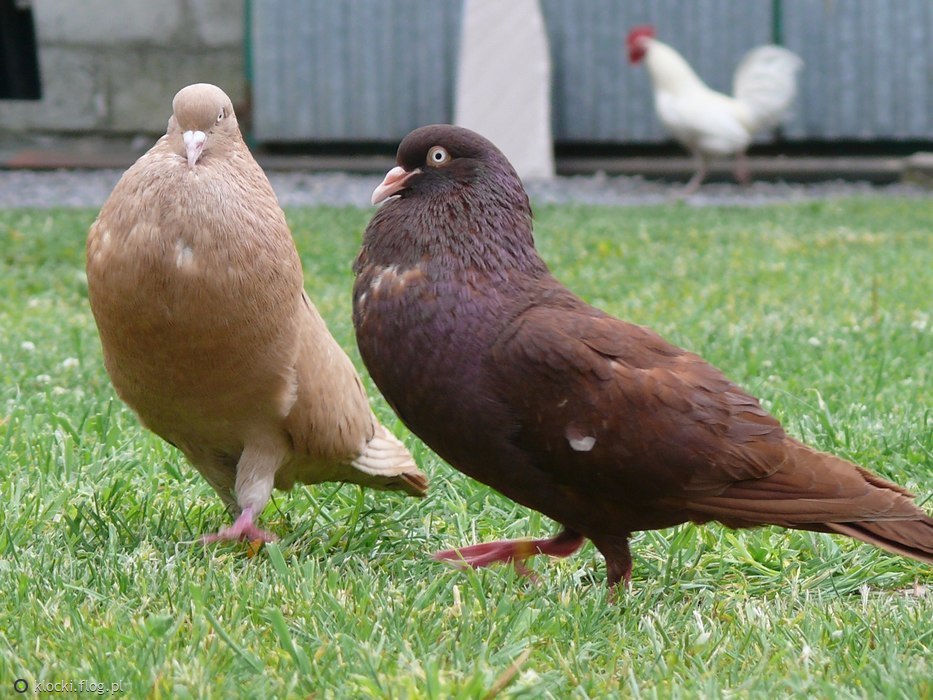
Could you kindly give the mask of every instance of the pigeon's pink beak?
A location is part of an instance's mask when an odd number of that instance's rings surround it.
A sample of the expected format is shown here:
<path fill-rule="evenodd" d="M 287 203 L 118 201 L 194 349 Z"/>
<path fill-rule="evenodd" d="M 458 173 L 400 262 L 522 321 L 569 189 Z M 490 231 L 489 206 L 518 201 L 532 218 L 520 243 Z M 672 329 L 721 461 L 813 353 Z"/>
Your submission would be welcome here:
<path fill-rule="evenodd" d="M 206 134 L 202 131 L 190 131 L 184 131 L 183 136 L 186 152 L 187 160 L 189 168 L 193 168 L 200 157 L 202 153 L 206 139 Z"/>
<path fill-rule="evenodd" d="M 388 171 L 383 181 L 377 186 L 373 192 L 371 201 L 374 206 L 382 202 L 401 191 L 410 177 L 421 172 L 420 168 L 411 171 L 407 171 L 399 165 Z"/>

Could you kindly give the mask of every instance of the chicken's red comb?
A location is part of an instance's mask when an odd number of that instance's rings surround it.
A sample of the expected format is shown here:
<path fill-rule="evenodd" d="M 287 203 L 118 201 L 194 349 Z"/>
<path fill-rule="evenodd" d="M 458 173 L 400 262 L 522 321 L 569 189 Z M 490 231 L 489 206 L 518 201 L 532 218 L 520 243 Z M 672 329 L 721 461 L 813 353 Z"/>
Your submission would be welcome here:
<path fill-rule="evenodd" d="M 633 47 L 637 39 L 643 37 L 654 38 L 656 34 L 654 27 L 651 25 L 640 25 L 632 28 L 627 37 L 626 43 L 629 48 Z"/>

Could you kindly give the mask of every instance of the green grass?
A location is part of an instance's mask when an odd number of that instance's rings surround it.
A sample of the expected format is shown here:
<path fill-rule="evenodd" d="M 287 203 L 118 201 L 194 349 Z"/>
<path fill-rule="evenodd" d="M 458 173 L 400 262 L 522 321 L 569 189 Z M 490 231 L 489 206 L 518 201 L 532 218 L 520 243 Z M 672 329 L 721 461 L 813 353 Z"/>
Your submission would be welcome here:
<path fill-rule="evenodd" d="M 430 551 L 483 539 L 548 534 L 554 524 L 454 472 L 402 428 L 369 382 L 377 412 L 410 446 L 434 482 L 427 501 L 328 484 L 275 495 L 262 520 L 283 539 L 250 560 L 240 546 L 201 546 L 191 541 L 227 521 L 219 501 L 179 453 L 139 427 L 132 413 L 116 400 L 103 366 L 83 279 L 83 237 L 95 211 L 0 211 L 0 695 L 12 695 L 12 680 L 123 683 L 124 697 L 376 697 L 479 698 L 504 684 L 503 697 L 933 697 L 933 575 L 930 568 L 842 538 L 768 528 L 738 533 L 713 525 L 639 534 L 634 539 L 634 587 L 608 603 L 603 562 L 591 545 L 565 561 L 535 561 L 539 584 L 519 578 L 507 566 L 465 573 L 431 561 Z M 746 209 L 544 207 L 537 212 L 537 240 L 556 275 L 588 300 L 702 354 L 766 402 L 791 433 L 818 447 L 843 455 L 913 489 L 921 501 L 933 495 L 933 434 L 930 407 L 933 346 L 933 206 L 931 202 L 864 199 Z M 350 319 L 351 264 L 370 211 L 322 208 L 288 211 L 305 266 L 308 291 L 359 368 Z"/>

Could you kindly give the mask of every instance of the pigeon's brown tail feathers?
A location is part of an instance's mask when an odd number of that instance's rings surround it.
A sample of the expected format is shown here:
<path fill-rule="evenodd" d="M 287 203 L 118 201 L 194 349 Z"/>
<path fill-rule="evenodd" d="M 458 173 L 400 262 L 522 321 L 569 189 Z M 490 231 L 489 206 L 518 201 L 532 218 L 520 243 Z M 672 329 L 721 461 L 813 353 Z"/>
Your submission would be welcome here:
<path fill-rule="evenodd" d="M 846 535 L 881 548 L 893 553 L 909 557 L 928 564 L 933 564 L 933 518 L 925 516 L 916 520 L 839 523 L 827 523 L 827 530 Z"/>
<path fill-rule="evenodd" d="M 772 524 L 790 528 L 843 534 L 895 553 L 933 564 L 933 519 L 917 506 L 911 493 L 902 487 L 834 455 L 815 450 L 787 437 L 784 463 L 768 477 L 735 482 L 720 493 L 690 501 L 689 508 L 695 520 L 714 519 L 733 527 L 746 527 L 765 524 Z"/>

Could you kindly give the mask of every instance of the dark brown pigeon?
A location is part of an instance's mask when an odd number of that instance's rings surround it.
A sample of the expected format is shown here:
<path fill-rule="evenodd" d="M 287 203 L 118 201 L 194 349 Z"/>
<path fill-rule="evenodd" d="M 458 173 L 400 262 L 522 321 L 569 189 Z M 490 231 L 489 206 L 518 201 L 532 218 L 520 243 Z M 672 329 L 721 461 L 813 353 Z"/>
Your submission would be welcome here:
<path fill-rule="evenodd" d="M 379 389 L 408 427 L 455 468 L 561 523 L 563 530 L 551 539 L 491 542 L 438 553 L 436 557 L 478 567 L 498 561 L 520 562 L 534 554 L 569 555 L 588 537 L 606 558 L 610 586 L 630 579 L 632 567 L 628 538 L 633 532 L 715 520 L 735 529 L 766 524 L 847 535 L 923 562 L 933 563 L 933 520 L 914 504 L 908 491 L 840 458 L 814 450 L 789 436 L 755 399 L 698 356 L 670 344 L 650 330 L 618 320 L 582 301 L 554 278 L 534 247 L 529 200 L 512 166 L 492 143 L 468 130 L 443 124 L 418 128 L 401 141 L 395 166 L 373 193 L 373 203 L 383 203 L 368 226 L 355 267 L 354 320 L 361 355 Z"/>

